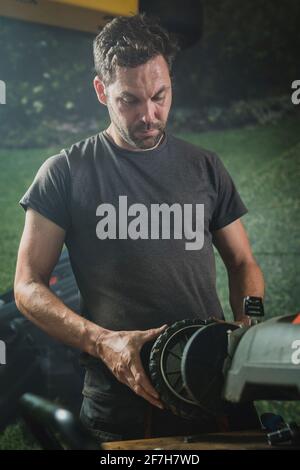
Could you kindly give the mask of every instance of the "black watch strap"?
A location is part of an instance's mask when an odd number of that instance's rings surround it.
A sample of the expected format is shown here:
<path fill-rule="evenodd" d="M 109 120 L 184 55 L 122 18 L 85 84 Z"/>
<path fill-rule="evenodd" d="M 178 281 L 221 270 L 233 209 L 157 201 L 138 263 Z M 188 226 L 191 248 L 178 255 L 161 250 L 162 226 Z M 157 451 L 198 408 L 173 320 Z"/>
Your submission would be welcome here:
<path fill-rule="evenodd" d="M 245 296 L 243 300 L 243 307 L 244 315 L 246 315 L 252 317 L 252 316 L 256 317 L 260 317 L 264 316 L 264 309 L 263 300 L 261 297 L 249 296 Z"/>

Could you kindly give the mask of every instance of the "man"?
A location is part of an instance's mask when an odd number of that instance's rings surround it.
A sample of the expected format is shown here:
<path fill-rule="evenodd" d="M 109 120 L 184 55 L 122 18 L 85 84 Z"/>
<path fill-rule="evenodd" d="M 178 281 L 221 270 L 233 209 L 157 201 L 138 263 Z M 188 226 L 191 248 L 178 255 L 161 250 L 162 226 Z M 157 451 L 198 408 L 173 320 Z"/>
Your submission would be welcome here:
<path fill-rule="evenodd" d="M 263 297 L 264 285 L 262 274 L 252 254 L 248 239 L 240 219 L 247 211 L 220 159 L 213 153 L 199 148 L 169 134 L 166 129 L 172 98 L 171 69 L 177 46 L 162 27 L 144 15 L 136 15 L 128 18 L 117 18 L 107 24 L 94 41 L 95 76 L 94 85 L 98 100 L 108 108 L 111 122 L 106 130 L 75 144 L 46 160 L 20 202 L 26 211 L 26 221 L 19 249 L 14 288 L 17 305 L 21 312 L 49 334 L 83 351 L 82 362 L 86 369 L 81 418 L 85 425 L 103 440 L 116 440 L 144 436 L 149 408 L 153 414 L 152 435 L 169 435 L 200 430 L 198 422 L 194 428 L 165 410 L 145 371 L 147 357 L 142 351 L 164 331 L 166 326 L 184 318 L 225 318 L 216 292 L 213 244 L 217 247 L 228 270 L 231 306 L 236 321 L 243 321 L 242 298 L 247 295 Z M 48 281 L 65 242 L 81 296 L 81 316 L 70 310 L 49 290 Z"/>

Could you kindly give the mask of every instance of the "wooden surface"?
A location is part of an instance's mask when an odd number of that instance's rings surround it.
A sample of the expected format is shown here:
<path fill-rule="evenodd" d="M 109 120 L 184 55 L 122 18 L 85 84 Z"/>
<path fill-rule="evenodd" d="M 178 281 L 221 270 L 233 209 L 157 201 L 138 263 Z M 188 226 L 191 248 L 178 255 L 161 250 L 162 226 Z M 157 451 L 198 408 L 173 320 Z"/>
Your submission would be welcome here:
<path fill-rule="evenodd" d="M 255 431 L 246 431 L 244 432 L 223 433 L 209 434 L 204 434 L 197 436 L 193 436 L 194 442 L 185 442 L 185 437 L 183 436 L 156 438 L 136 440 L 120 441 L 106 443 L 102 443 L 102 448 L 105 450 L 149 450 L 153 449 L 160 450 L 225 450 L 235 449 L 237 450 L 258 449 L 271 449 L 267 442 L 266 436 L 264 433 Z"/>

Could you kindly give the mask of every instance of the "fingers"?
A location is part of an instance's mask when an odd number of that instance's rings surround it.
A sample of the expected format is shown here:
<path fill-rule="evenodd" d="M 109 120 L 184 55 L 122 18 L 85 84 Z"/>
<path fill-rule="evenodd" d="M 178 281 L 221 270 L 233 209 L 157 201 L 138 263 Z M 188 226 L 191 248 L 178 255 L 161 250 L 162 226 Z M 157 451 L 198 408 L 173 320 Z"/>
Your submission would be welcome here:
<path fill-rule="evenodd" d="M 164 407 L 162 403 L 159 398 L 159 395 L 151 383 L 145 372 L 139 355 L 137 355 L 131 365 L 131 371 L 132 375 L 133 383 L 132 387 L 135 392 L 136 393 L 144 398 L 148 401 L 153 405 L 163 409 Z"/>
<path fill-rule="evenodd" d="M 145 372 L 140 358 L 139 352 L 138 350 L 138 355 L 136 355 L 131 365 L 131 370 L 133 381 L 131 379 L 131 387 L 137 394 L 141 396 L 153 405 L 159 407 L 160 409 L 164 409 L 163 403 L 159 400 L 159 395 L 151 383 Z M 140 332 L 140 344 L 139 351 L 141 347 L 142 347 L 143 343 L 150 341 L 157 338 L 169 325 L 165 324 L 160 327 Z"/>
<path fill-rule="evenodd" d="M 251 318 L 248 316 L 243 316 L 241 320 L 235 321 L 233 323 L 241 327 L 244 326 L 251 326 Z"/>
<path fill-rule="evenodd" d="M 149 329 L 142 332 L 142 336 L 144 340 L 144 342 L 149 341 L 156 338 L 161 334 L 163 333 L 163 331 L 169 326 L 166 324 L 158 328 Z"/>
<path fill-rule="evenodd" d="M 114 344 L 114 348 L 108 342 L 108 349 L 110 353 L 106 359 L 105 354 L 102 358 L 115 375 L 118 380 L 128 386 L 138 395 L 142 397 L 154 406 L 164 409 L 163 403 L 160 400 L 159 395 L 151 383 L 144 370 L 140 355 L 140 351 L 143 344 L 154 339 L 160 335 L 168 327 L 167 323 L 159 328 L 151 329 L 145 331 L 123 332 L 119 332 L 117 337 L 120 343 L 116 352 L 115 343 L 115 337 L 109 339 Z"/>
<path fill-rule="evenodd" d="M 157 399 L 153 398 L 153 396 L 147 393 L 144 388 L 140 385 L 138 385 L 133 377 L 129 380 L 130 384 L 130 387 L 135 393 L 143 398 L 147 401 L 152 405 L 157 407 L 161 409 L 165 409 L 161 401 Z"/>

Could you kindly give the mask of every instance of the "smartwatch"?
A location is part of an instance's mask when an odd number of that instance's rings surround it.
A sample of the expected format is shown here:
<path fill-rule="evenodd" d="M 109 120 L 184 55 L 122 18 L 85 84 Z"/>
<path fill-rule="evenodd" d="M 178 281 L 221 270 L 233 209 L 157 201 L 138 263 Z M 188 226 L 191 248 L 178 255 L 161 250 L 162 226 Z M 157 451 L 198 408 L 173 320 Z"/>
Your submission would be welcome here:
<path fill-rule="evenodd" d="M 264 315 L 264 310 L 263 299 L 260 297 L 251 296 L 247 296 L 243 298 L 243 309 L 244 315 L 251 317 L 263 317 Z"/>

